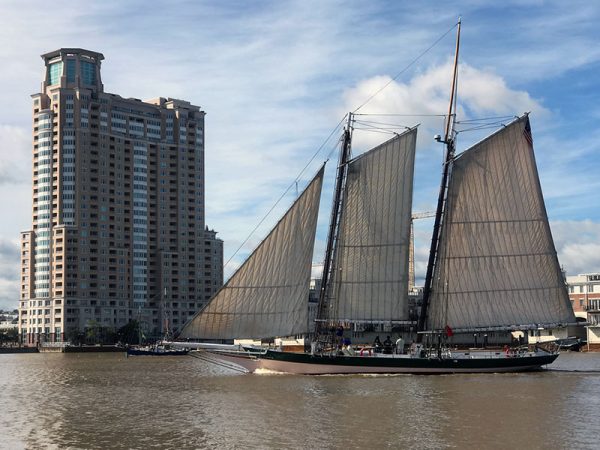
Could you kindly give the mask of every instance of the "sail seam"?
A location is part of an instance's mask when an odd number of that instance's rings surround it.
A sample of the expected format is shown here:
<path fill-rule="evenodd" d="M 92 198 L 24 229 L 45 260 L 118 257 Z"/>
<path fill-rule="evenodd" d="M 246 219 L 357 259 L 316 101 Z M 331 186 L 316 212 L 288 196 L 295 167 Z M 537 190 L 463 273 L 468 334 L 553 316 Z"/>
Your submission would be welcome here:
<path fill-rule="evenodd" d="M 471 221 L 453 221 L 448 223 L 449 225 L 460 224 L 486 224 L 509 223 L 533 223 L 537 222 L 544 223 L 544 219 L 540 218 L 534 219 L 521 219 L 499 220 L 493 220 Z"/>
<path fill-rule="evenodd" d="M 447 295 L 472 294 L 475 293 L 491 293 L 512 292 L 535 291 L 546 290 L 550 290 L 560 288 L 564 288 L 564 285 L 553 285 L 555 286 L 535 287 L 529 288 L 521 287 L 523 288 L 500 289 L 471 290 L 459 291 L 445 291 L 444 294 Z"/>
<path fill-rule="evenodd" d="M 456 256 L 446 256 L 445 259 L 448 260 L 474 259 L 489 258 L 498 258 L 521 257 L 546 256 L 554 255 L 552 252 L 543 252 L 537 253 L 529 252 L 531 253 L 513 254 L 494 254 L 478 255 Z"/>
<path fill-rule="evenodd" d="M 254 286 L 250 285 L 242 286 L 228 286 L 228 289 L 279 289 L 304 286 L 304 283 L 297 283 L 299 284 L 279 285 L 270 285 Z"/>
<path fill-rule="evenodd" d="M 405 247 L 409 244 L 403 243 L 399 243 L 401 244 L 379 244 L 357 245 L 348 245 L 344 244 L 339 246 L 340 249 L 354 249 L 373 248 L 394 247 Z"/>

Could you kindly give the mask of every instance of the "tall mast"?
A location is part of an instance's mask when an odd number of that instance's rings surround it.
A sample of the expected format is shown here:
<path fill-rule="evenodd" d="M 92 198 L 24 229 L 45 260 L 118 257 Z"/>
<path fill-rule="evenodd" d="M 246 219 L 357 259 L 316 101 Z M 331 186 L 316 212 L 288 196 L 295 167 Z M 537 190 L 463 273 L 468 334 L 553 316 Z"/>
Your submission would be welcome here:
<path fill-rule="evenodd" d="M 320 291 L 319 296 L 319 302 L 317 314 L 316 333 L 317 338 L 325 332 L 328 326 L 329 312 L 330 303 L 329 298 L 330 291 L 329 282 L 333 269 L 334 255 L 336 243 L 339 237 L 339 227 L 341 210 L 341 206 L 343 199 L 343 193 L 347 172 L 347 163 L 350 158 L 351 150 L 352 126 L 353 114 L 349 112 L 347 125 L 344 131 L 343 140 L 341 148 L 338 168 L 329 230 Z"/>
<path fill-rule="evenodd" d="M 441 232 L 441 225 L 445 204 L 447 185 L 451 161 L 454 157 L 455 148 L 454 144 L 454 127 L 456 116 L 456 97 L 460 38 L 461 20 L 459 17 L 457 28 L 457 34 L 453 73 L 449 106 L 444 138 L 443 143 L 446 144 L 446 150 L 443 168 L 443 173 L 438 200 L 428 263 L 425 282 L 421 310 L 418 322 L 417 331 L 424 331 L 426 322 L 432 283 L 434 264 L 435 266 Z M 422 342 L 422 334 L 417 334 L 417 341 Z M 436 138 L 440 141 L 439 137 Z"/>

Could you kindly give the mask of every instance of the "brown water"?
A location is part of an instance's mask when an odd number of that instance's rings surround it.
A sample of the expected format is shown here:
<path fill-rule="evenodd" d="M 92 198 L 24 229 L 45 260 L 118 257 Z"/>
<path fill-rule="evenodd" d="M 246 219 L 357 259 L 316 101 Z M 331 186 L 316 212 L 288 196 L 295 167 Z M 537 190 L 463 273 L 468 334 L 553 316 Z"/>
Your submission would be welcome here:
<path fill-rule="evenodd" d="M 42 354 L 0 355 L 0 447 L 9 449 L 72 448 L 137 448 L 272 448 L 276 449 L 365 448 L 541 448 L 599 448 L 600 416 L 600 354 L 570 354 L 561 355 L 550 371 L 528 374 L 352 376 L 241 375 L 190 357 L 155 358 L 149 357 L 126 357 L 121 354 Z"/>

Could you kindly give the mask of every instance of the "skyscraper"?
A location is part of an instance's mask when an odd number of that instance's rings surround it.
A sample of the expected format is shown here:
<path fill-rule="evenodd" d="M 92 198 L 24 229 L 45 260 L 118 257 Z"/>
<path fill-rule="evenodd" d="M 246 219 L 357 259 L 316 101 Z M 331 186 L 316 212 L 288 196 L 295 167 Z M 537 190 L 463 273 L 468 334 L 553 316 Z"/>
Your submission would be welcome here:
<path fill-rule="evenodd" d="M 164 98 L 143 101 L 104 92 L 101 74 L 102 53 L 75 48 L 64 48 L 43 55 L 45 74 L 40 93 L 33 94 L 33 203 L 32 230 L 21 232 L 22 276 L 19 325 L 23 342 L 33 344 L 42 341 L 62 341 L 90 326 L 118 329 L 133 319 L 141 322 L 146 332 L 159 334 L 167 328 L 177 329 L 222 285 L 222 241 L 204 225 L 204 111 L 186 101 Z"/>

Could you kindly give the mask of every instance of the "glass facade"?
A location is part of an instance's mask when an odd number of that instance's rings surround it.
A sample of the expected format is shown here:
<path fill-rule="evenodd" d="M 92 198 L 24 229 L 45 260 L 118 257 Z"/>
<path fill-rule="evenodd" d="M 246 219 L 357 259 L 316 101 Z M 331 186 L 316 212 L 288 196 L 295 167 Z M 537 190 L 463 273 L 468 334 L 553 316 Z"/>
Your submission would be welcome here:
<path fill-rule="evenodd" d="M 83 84 L 94 85 L 96 82 L 95 64 L 85 61 L 81 61 L 81 73 Z"/>
<path fill-rule="evenodd" d="M 50 64 L 49 69 L 49 84 L 52 85 L 59 84 L 60 78 L 62 74 L 62 68 L 63 64 L 62 62 L 58 62 L 56 63 Z"/>
<path fill-rule="evenodd" d="M 40 192 L 48 192 L 48 195 L 40 195 L 34 205 L 38 207 L 37 230 L 35 234 L 34 279 L 34 294 L 36 298 L 50 298 L 50 263 L 51 211 L 52 198 L 50 194 L 52 190 L 52 150 L 53 131 L 52 130 L 53 116 L 51 112 L 39 114 L 38 121 L 40 130 L 38 137 L 39 152 L 38 169 L 40 174 L 37 187 Z M 50 82 L 52 82 L 52 65 L 50 65 Z M 60 70 L 55 76 L 57 80 L 60 76 Z M 60 65 L 59 69 L 63 68 L 61 63 L 54 65 Z"/>
<path fill-rule="evenodd" d="M 76 61 L 73 59 L 68 59 L 66 62 L 66 70 L 67 82 L 75 82 L 76 74 Z"/>

